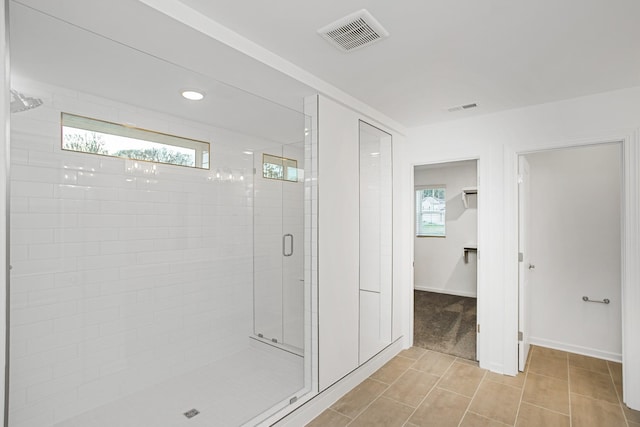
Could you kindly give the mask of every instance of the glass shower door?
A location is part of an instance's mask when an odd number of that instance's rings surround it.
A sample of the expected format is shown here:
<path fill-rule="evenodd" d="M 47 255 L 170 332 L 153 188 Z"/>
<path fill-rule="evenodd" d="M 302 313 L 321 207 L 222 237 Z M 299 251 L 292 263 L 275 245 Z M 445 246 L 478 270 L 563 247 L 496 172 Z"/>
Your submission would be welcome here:
<path fill-rule="evenodd" d="M 254 276 L 254 333 L 256 337 L 282 346 L 302 356 L 304 332 L 304 191 L 304 144 L 300 143 L 270 148 L 256 154 L 256 177 L 254 185 L 254 249 L 255 253 Z"/>
<path fill-rule="evenodd" d="M 300 143 L 283 146 L 283 158 L 295 160 L 295 170 L 289 169 L 289 175 L 287 180 L 283 181 L 282 203 L 283 213 L 282 218 L 283 240 L 282 277 L 282 290 L 283 344 L 301 353 L 304 346 L 304 166 L 304 145 Z"/>

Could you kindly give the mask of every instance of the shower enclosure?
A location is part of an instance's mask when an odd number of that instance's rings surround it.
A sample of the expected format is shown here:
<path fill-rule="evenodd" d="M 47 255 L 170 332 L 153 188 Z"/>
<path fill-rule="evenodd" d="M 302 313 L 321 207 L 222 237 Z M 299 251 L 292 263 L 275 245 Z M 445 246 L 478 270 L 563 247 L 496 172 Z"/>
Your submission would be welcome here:
<path fill-rule="evenodd" d="M 9 350 L 9 427 L 175 426 L 187 421 L 193 425 L 220 426 L 257 425 L 277 413 L 282 414 L 312 395 L 311 315 L 315 298 L 311 293 L 313 236 L 311 193 L 315 147 L 310 139 L 311 123 L 307 116 L 212 79 L 204 72 L 195 72 L 65 22 L 18 3 L 10 2 L 11 34 L 11 84 L 16 106 L 11 115 L 10 219 Z M 185 88 L 203 90 L 203 101 L 187 101 L 179 95 Z M 47 37 L 36 34 L 30 29 L 39 27 Z"/>
<path fill-rule="evenodd" d="M 262 179 L 256 181 L 254 188 L 254 333 L 257 338 L 299 355 L 303 354 L 304 326 L 304 207 L 301 202 L 304 198 L 304 143 L 287 144 L 257 159 L 256 169 L 261 171 Z"/>

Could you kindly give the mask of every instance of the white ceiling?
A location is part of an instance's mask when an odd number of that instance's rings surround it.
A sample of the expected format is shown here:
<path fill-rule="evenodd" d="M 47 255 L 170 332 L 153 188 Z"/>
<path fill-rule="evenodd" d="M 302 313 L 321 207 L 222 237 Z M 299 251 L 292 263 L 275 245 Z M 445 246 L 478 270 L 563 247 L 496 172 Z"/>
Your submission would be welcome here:
<path fill-rule="evenodd" d="M 537 0 L 528 2 L 509 0 L 325 0 L 313 2 L 297 0 L 174 0 L 166 4 L 181 4 L 193 9 L 376 109 L 406 127 L 454 119 L 640 85 L 640 0 Z M 35 78 L 54 83 L 66 82 L 85 86 L 83 90 L 117 94 L 135 93 L 138 82 L 163 84 L 173 78 L 179 80 L 178 68 L 185 68 L 184 79 L 194 78 L 191 72 L 216 79 L 300 111 L 303 96 L 318 90 L 168 17 L 139 0 L 12 0 L 13 9 L 26 6 L 57 18 L 59 22 L 89 29 L 71 37 L 80 46 L 93 32 L 110 41 L 180 66 L 143 68 L 136 71 L 137 80 L 109 79 L 111 69 L 107 66 L 73 77 L 55 54 L 74 52 L 64 45 L 70 42 L 58 35 L 59 27 L 30 21 L 12 23 L 12 33 L 20 34 L 21 39 L 12 39 L 13 64 Z M 367 9 L 390 33 L 390 37 L 369 47 L 349 53 L 341 53 L 316 34 L 316 30 L 339 18 L 362 8 Z M 475 109 L 450 113 L 445 108 L 475 102 L 480 106 Z M 162 105 L 158 100 L 137 94 L 137 101 Z M 102 54 L 115 56 L 111 66 L 117 65 L 115 51 L 102 46 Z M 82 61 L 82 52 L 75 51 L 77 61 Z M 23 42 L 22 49 L 13 49 Z"/>
<path fill-rule="evenodd" d="M 84 0 L 27 0 L 23 2 L 13 1 L 10 5 L 10 38 L 12 87 L 31 96 L 40 97 L 44 95 L 32 91 L 32 81 L 46 83 L 195 121 L 282 143 L 295 143 L 304 138 L 305 118 L 301 113 L 303 96 L 310 93 L 311 89 L 256 61 L 134 1 L 128 0 L 111 0 L 103 10 L 97 3 Z M 200 89 L 207 94 L 204 100 L 196 103 L 185 100 L 179 94 L 186 88 Z M 148 35 L 147 28 L 164 28 L 164 32 Z M 245 91 L 221 82 L 215 78 L 238 84 Z M 69 111 L 79 114 L 83 111 Z"/>
<path fill-rule="evenodd" d="M 260 1 L 256 0 L 179 0 L 183 3 L 359 99 L 406 126 L 412 126 L 547 102 L 640 85 L 640 0 L 543 0 L 527 1 L 501 0 L 403 0 L 324 0 L 315 2 L 295 0 Z M 390 37 L 372 46 L 350 53 L 339 52 L 316 34 L 316 30 L 339 18 L 362 8 L 367 9 L 390 33 Z M 476 102 L 480 108 L 454 113 L 446 112 L 447 107 Z"/>

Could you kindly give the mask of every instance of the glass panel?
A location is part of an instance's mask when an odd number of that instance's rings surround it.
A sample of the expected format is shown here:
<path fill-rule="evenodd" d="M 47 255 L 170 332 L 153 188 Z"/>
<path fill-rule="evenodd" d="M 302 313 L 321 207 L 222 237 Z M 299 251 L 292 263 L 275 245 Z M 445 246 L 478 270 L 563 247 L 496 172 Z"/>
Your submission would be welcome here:
<path fill-rule="evenodd" d="M 209 143 L 151 131 L 69 114 L 62 112 L 62 149 L 73 151 L 161 163 L 208 169 L 210 145 Z"/>
<path fill-rule="evenodd" d="M 284 246 L 284 255 L 282 259 L 283 278 L 282 287 L 283 296 L 282 300 L 283 308 L 283 343 L 297 350 L 301 355 L 304 348 L 304 280 L 304 257 L 305 253 L 304 236 L 304 184 L 302 180 L 298 181 L 298 176 L 302 179 L 302 174 L 298 174 L 298 167 L 303 169 L 305 153 L 305 147 L 303 143 L 296 143 L 283 146 L 284 165 L 287 175 L 282 185 L 283 192 L 282 203 L 282 230 L 285 237 Z"/>
<path fill-rule="evenodd" d="M 312 153 L 304 131 L 310 126 L 305 115 L 69 24 L 18 3 L 11 3 L 12 83 L 16 92 L 40 101 L 40 105 L 11 115 L 11 204 L 10 343 L 9 425 L 149 426 L 170 427 L 192 414 L 200 425 L 254 425 L 279 411 L 290 411 L 293 395 L 301 402 L 311 397 L 311 308 L 311 276 L 304 277 L 304 263 L 313 270 L 304 244 L 312 228 L 305 221 L 305 170 Z M 90 155 L 61 149 L 61 113 L 98 120 L 66 126 L 91 133 L 82 142 L 97 141 L 101 133 L 135 138 L 191 150 L 196 167 L 189 168 L 128 158 Z M 254 292 L 270 270 L 276 278 L 266 297 L 281 300 L 278 345 L 268 345 L 254 334 Z M 283 180 L 261 179 L 262 153 L 271 153 L 282 159 Z M 196 104 L 181 98 L 179 89 L 185 84 L 203 88 L 208 97 Z M 282 253 L 284 233 L 294 236 L 285 240 L 286 261 Z M 157 131 L 140 137 L 139 128 Z M 44 36 L 33 36 L 33 28 L 43 29 Z"/>
<path fill-rule="evenodd" d="M 299 171 L 298 166 L 304 168 L 305 143 L 283 145 L 278 156 L 264 153 L 256 158 L 262 161 L 263 176 L 255 181 L 254 187 L 255 231 L 255 257 L 257 261 L 254 276 L 254 333 L 260 339 L 275 343 L 293 353 L 302 355 L 304 348 L 303 332 L 304 320 L 304 192 L 303 181 L 298 182 Z"/>
<path fill-rule="evenodd" d="M 445 233 L 446 213 L 446 188 L 442 186 L 434 187 L 422 187 L 416 190 L 416 236 L 430 236 L 443 237 L 447 234 Z"/>
<path fill-rule="evenodd" d="M 296 182 L 298 181 L 298 160 L 267 154 L 263 154 L 263 161 L 262 166 L 263 174 L 263 178 L 275 179 Z"/>

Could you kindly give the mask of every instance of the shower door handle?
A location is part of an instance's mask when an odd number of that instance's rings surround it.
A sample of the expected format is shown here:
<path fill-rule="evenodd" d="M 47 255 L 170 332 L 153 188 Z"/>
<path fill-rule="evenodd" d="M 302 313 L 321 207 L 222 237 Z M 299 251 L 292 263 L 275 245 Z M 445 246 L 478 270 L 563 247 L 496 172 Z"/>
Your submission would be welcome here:
<path fill-rule="evenodd" d="M 282 242 L 282 246 L 283 256 L 288 257 L 292 255 L 294 250 L 294 238 L 292 234 L 284 234 L 283 237 Z M 289 238 L 290 244 L 290 248 L 289 252 L 287 252 L 286 247 L 287 238 Z"/>

